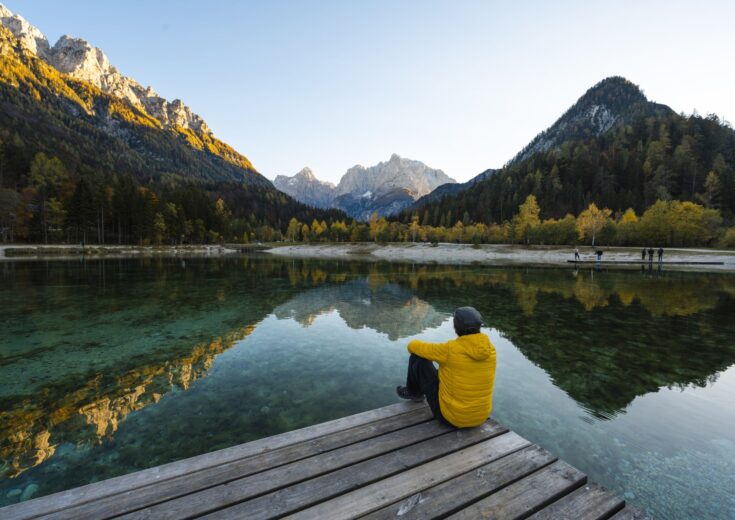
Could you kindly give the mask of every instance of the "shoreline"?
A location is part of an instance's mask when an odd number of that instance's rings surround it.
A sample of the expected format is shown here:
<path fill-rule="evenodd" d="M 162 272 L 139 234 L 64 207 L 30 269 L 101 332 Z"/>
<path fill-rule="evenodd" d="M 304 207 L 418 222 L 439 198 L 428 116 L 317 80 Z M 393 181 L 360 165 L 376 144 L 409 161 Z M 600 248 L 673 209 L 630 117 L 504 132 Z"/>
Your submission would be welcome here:
<path fill-rule="evenodd" d="M 240 249 L 224 245 L 145 246 L 123 245 L 87 245 L 83 247 L 79 245 L 61 245 L 11 244 L 9 245 L 0 245 L 0 261 L 23 260 L 35 260 L 74 259 L 82 257 L 101 258 L 120 258 L 197 255 L 212 256 L 219 256 L 238 253 Z"/>
<path fill-rule="evenodd" d="M 567 262 L 574 259 L 574 246 L 529 246 L 484 244 L 480 245 L 441 243 L 437 246 L 421 243 L 374 244 L 370 243 L 329 244 L 300 244 L 276 246 L 263 252 L 279 256 L 304 258 L 407 262 L 414 263 L 431 263 L 452 265 L 541 266 L 569 267 L 575 264 Z M 663 265 L 666 269 L 708 271 L 726 271 L 735 272 L 735 251 L 720 250 L 672 248 L 664 250 Z M 582 261 L 579 266 L 592 266 L 595 259 L 594 251 L 601 248 L 604 252 L 602 266 L 606 268 L 639 269 L 642 248 L 620 247 L 596 247 L 584 246 L 579 248 Z M 670 264 L 665 262 L 722 262 L 722 265 Z M 658 267 L 657 258 L 652 265 Z"/>

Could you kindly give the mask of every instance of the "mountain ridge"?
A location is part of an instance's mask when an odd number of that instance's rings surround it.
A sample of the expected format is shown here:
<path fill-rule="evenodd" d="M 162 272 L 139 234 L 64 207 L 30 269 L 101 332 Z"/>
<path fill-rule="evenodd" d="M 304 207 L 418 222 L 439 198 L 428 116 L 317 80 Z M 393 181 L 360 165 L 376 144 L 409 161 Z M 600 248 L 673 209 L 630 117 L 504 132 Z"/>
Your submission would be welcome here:
<path fill-rule="evenodd" d="M 622 77 L 614 76 L 602 80 L 588 90 L 548 128 L 539 134 L 502 168 L 477 182 L 439 190 L 402 213 L 399 218 L 406 222 L 418 211 L 422 212 L 425 221 L 433 226 L 466 218 L 474 222 L 499 223 L 508 222 L 528 195 L 535 195 L 543 217 L 560 218 L 567 214 L 577 215 L 593 202 L 621 213 L 629 208 L 640 213 L 658 200 L 680 200 L 701 203 L 708 208 L 722 209 L 726 219 L 735 214 L 735 130 L 714 115 L 704 117 L 679 115 L 666 105 L 649 101 L 637 85 Z"/>
<path fill-rule="evenodd" d="M 307 205 L 320 208 L 330 208 L 336 194 L 336 187 L 333 183 L 317 179 L 312 170 L 307 167 L 305 167 L 293 176 L 277 175 L 272 184 L 279 190 Z"/>
<path fill-rule="evenodd" d="M 557 148 L 567 141 L 586 138 L 594 135 L 599 136 L 620 124 L 628 123 L 641 117 L 667 115 L 675 113 L 667 106 L 649 101 L 637 85 L 620 76 L 612 76 L 603 79 L 589 89 L 548 128 L 537 135 L 515 156 L 510 160 L 509 164 L 522 161 L 537 153 Z"/>
<path fill-rule="evenodd" d="M 6 27 L 38 57 L 59 71 L 75 79 L 85 81 L 97 87 L 103 92 L 128 101 L 161 122 L 165 128 L 179 127 L 213 135 L 206 122 L 179 99 L 168 101 L 157 94 L 150 86 L 144 87 L 133 78 L 123 75 L 110 62 L 104 52 L 83 39 L 67 35 L 62 35 L 52 47 L 42 32 L 19 15 L 13 13 L 0 3 L 0 22 Z"/>
<path fill-rule="evenodd" d="M 318 180 L 308 168 L 291 177 L 280 175 L 274 180 L 274 185 L 282 191 L 307 204 L 317 207 L 333 207 L 344 211 L 355 219 L 367 221 L 373 212 L 383 216 L 396 214 L 412 204 L 421 197 L 427 195 L 440 186 L 457 182 L 440 170 L 431 168 L 422 162 L 402 157 L 394 153 L 388 160 L 369 167 L 356 165 L 348 169 L 337 185 Z"/>
<path fill-rule="evenodd" d="M 247 158 L 208 132 L 165 123 L 148 113 L 144 107 L 103 91 L 93 84 L 61 71 L 39 57 L 26 43 L 31 42 L 37 51 L 44 40 L 42 34 L 20 17 L 0 16 L 0 58 L 2 65 L 0 72 L 0 102 L 4 106 L 0 116 L 0 126 L 11 139 L 14 135 L 24 143 L 33 143 L 38 150 L 61 158 L 73 165 L 84 165 L 104 171 L 130 173 L 140 179 L 173 176 L 195 181 L 232 181 L 268 187 L 272 183 L 258 173 Z M 7 26 L 14 26 L 20 38 Z M 2 15 L 8 15 L 8 8 L 3 8 Z"/>

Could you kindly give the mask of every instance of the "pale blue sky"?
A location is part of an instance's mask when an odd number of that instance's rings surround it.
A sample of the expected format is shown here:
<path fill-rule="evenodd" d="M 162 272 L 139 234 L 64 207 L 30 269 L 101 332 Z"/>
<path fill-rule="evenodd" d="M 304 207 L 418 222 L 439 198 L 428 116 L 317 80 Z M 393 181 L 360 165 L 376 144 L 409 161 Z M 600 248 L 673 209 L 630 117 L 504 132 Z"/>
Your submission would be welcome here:
<path fill-rule="evenodd" d="M 619 74 L 640 85 L 648 97 L 683 112 L 713 113 L 735 122 L 735 32 L 735 1 L 556 1 L 552 2 L 430 1 L 308 1 L 68 0 L 0 0 L 42 30 L 53 43 L 63 33 L 81 37 L 103 49 L 117 68 L 170 99 L 181 98 L 207 121 L 216 135 L 245 154 L 264 175 L 292 174 L 309 165 L 318 177 L 336 182 L 354 164 L 372 165 L 395 154 L 423 161 L 463 182 L 487 168 L 501 166 L 600 79 Z"/>

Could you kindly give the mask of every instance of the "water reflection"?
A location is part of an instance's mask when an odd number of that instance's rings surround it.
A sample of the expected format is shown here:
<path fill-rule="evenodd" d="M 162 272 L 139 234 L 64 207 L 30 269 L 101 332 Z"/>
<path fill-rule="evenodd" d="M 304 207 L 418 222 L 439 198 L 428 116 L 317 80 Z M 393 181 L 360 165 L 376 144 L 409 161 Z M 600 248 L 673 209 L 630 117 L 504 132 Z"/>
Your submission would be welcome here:
<path fill-rule="evenodd" d="M 451 335 L 451 310 L 470 303 L 482 311 L 499 347 L 498 413 L 509 425 L 604 479 L 609 468 L 596 466 L 582 456 L 592 451 L 604 452 L 601 460 L 623 460 L 627 455 L 605 441 L 606 425 L 628 424 L 632 430 L 651 419 L 640 417 L 641 402 L 668 400 L 667 408 L 693 416 L 692 402 L 664 389 L 710 389 L 724 371 L 735 363 L 735 276 L 724 274 L 423 266 L 245 257 L 224 259 L 113 261 L 79 264 L 64 262 L 2 265 L 0 303 L 6 311 L 0 334 L 0 504 L 18 500 L 18 487 L 40 482 L 44 493 L 276 433 L 392 402 L 394 385 L 403 377 L 406 338 L 417 336 L 439 341 Z M 716 414 L 698 410 L 702 424 L 735 424 L 732 418 L 723 420 L 721 402 Z M 567 437 L 587 445 L 579 457 L 560 441 Z M 611 482 L 621 482 L 626 466 L 621 464 Z M 558 435 L 545 439 L 542 432 L 553 427 Z M 656 458 L 648 452 L 637 455 L 640 460 Z M 668 438 L 677 447 L 689 440 Z"/>
<path fill-rule="evenodd" d="M 250 333 L 254 327 L 245 327 L 222 337 L 218 337 L 208 344 L 197 345 L 190 354 L 181 358 L 169 360 L 159 365 L 145 366 L 118 377 L 107 385 L 102 382 L 105 377 L 101 374 L 74 391 L 49 402 L 26 399 L 21 406 L 8 410 L 0 411 L 0 458 L 3 462 L 0 478 L 7 477 L 12 478 L 52 457 L 59 443 L 71 442 L 77 445 L 85 444 L 98 444 L 111 437 L 128 414 L 160 400 L 163 395 L 176 387 L 186 390 L 195 381 L 206 375 L 215 357 L 231 347 Z"/>
<path fill-rule="evenodd" d="M 375 276 L 350 280 L 338 285 L 331 285 L 302 292 L 284 304 L 275 308 L 273 312 L 280 319 L 292 318 L 307 328 L 317 316 L 336 311 L 349 327 L 355 329 L 366 327 L 385 334 L 392 340 L 418 335 L 428 328 L 435 328 L 445 321 L 446 315 L 438 312 L 427 302 L 414 296 L 411 291 L 396 283 L 389 283 L 384 280 L 376 280 Z"/>

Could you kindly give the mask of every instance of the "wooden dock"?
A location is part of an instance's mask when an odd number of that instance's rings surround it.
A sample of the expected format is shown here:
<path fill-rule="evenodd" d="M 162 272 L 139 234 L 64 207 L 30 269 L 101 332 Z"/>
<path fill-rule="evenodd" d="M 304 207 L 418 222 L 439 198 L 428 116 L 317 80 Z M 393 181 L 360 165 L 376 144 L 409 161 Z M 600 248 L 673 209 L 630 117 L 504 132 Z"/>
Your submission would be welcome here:
<path fill-rule="evenodd" d="M 439 518 L 466 519 L 592 519 L 637 520 L 649 517 L 626 506 L 622 499 L 587 481 L 585 474 L 492 420 L 476 428 L 456 430 L 435 421 L 424 403 L 401 403 L 381 408 L 39 498 L 0 509 L 0 518 L 5 520 L 35 518 L 85 519 L 118 518 L 132 519 L 233 518 L 249 520 L 271 518 L 327 519 L 331 518 L 412 519 Z"/>

